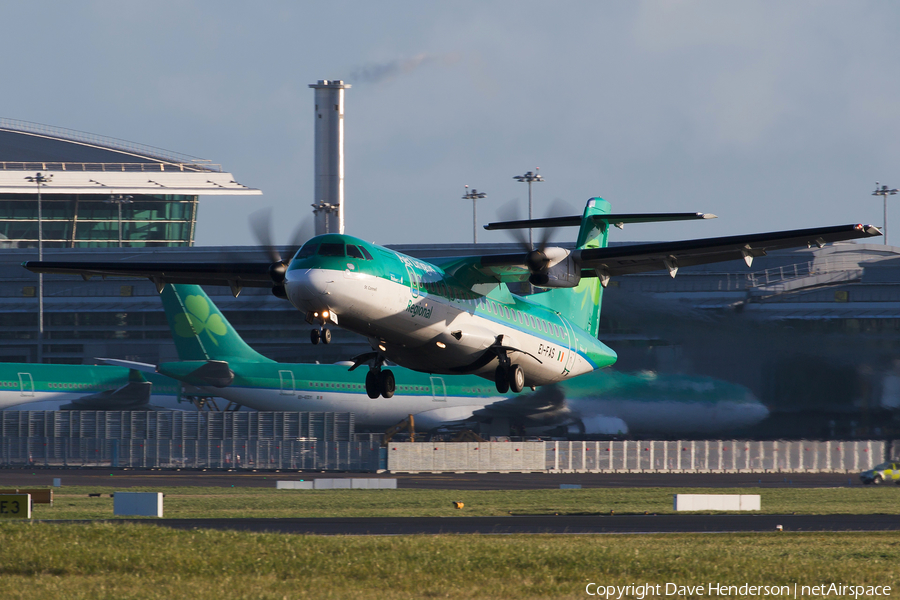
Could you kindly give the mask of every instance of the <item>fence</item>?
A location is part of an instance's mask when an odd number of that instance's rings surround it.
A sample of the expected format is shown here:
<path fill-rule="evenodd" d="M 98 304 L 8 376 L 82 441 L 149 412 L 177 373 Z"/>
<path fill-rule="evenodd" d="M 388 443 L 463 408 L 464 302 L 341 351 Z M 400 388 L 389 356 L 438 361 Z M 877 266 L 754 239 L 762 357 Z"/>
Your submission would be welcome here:
<path fill-rule="evenodd" d="M 10 437 L 3 437 L 0 441 L 0 466 L 118 467 L 151 468 L 265 469 L 374 472 L 379 468 L 380 444 L 368 442 L 343 442 L 308 440 L 268 440 L 258 439 L 189 440 Z"/>
<path fill-rule="evenodd" d="M 553 472 L 802 472 L 857 472 L 870 469 L 885 459 L 887 447 L 885 441 L 768 441 L 709 440 L 705 441 L 669 441 L 545 442 L 546 470 Z"/>
<path fill-rule="evenodd" d="M 264 439 L 287 439 L 308 438 L 326 441 L 351 441 L 355 432 L 355 419 L 353 413 L 327 412 L 256 412 L 144 411 L 0 411 L 0 434 L 3 438 L 16 437 L 67 438 L 185 440 Z"/>

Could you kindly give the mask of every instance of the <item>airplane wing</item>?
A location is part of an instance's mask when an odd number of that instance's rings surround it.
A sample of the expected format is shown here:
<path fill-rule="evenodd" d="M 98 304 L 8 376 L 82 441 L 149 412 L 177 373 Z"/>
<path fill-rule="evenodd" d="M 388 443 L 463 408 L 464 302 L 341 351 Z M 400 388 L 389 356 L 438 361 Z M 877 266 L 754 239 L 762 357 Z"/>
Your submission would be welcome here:
<path fill-rule="evenodd" d="M 879 236 L 881 232 L 876 227 L 859 225 L 838 226 L 784 231 L 778 232 L 670 242 L 628 245 L 600 248 L 582 249 L 578 255 L 582 269 L 590 269 L 601 274 L 619 275 L 667 269 L 673 276 L 678 267 L 742 259 L 750 266 L 754 257 L 765 256 L 769 251 L 802 247 L 823 247 L 826 243 Z M 581 272 L 584 277 L 593 274 Z"/>
<path fill-rule="evenodd" d="M 667 269 L 673 277 L 679 267 L 742 259 L 750 266 L 754 257 L 764 256 L 770 251 L 793 248 L 823 246 L 827 243 L 880 236 L 880 230 L 873 226 L 856 224 L 724 237 L 582 249 L 573 251 L 573 257 L 582 269 L 581 277 L 605 277 Z M 463 258 L 442 266 L 446 271 L 471 283 L 527 281 L 529 276 L 528 253 L 516 253 Z"/>
<path fill-rule="evenodd" d="M 28 261 L 22 264 L 24 268 L 37 273 L 81 275 L 86 280 L 94 276 L 137 277 L 145 277 L 154 282 L 160 291 L 166 283 L 188 283 L 200 285 L 220 285 L 239 289 L 243 287 L 254 287 L 271 288 L 273 283 L 269 271 L 271 262 L 191 263 L 134 262 L 119 261 L 115 262 L 84 262 Z"/>

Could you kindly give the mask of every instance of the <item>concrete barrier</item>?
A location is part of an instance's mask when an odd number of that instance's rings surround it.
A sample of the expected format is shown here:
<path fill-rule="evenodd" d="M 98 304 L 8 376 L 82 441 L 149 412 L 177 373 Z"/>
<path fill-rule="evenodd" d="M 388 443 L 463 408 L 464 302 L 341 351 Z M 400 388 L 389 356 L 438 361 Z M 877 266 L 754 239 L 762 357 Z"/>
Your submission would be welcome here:
<path fill-rule="evenodd" d="M 118 491 L 114 493 L 114 515 L 119 516 L 149 516 L 163 518 L 163 493 L 131 492 L 122 492 Z"/>
<path fill-rule="evenodd" d="M 389 444 L 387 451 L 387 467 L 390 472 L 538 472 L 546 471 L 544 443 L 539 442 L 440 442 L 417 443 L 400 442 Z"/>
<path fill-rule="evenodd" d="M 314 484 L 313 480 L 295 481 L 286 481 L 280 480 L 276 482 L 276 489 L 314 489 Z"/>
<path fill-rule="evenodd" d="M 281 480 L 276 482 L 276 489 L 397 489 L 397 478 L 316 478 L 316 479 L 301 481 L 289 481 Z"/>
<path fill-rule="evenodd" d="M 756 511 L 761 510 L 761 504 L 760 495 L 756 494 L 744 495 L 720 494 L 674 494 L 674 511 Z"/>

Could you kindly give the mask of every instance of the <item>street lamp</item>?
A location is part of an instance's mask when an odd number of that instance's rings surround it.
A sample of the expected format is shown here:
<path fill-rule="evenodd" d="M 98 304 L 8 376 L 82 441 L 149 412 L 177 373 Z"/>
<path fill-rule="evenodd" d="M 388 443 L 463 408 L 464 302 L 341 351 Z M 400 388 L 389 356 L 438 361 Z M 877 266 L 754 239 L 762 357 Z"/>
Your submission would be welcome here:
<path fill-rule="evenodd" d="M 38 197 L 38 237 L 39 261 L 43 260 L 42 205 L 41 186 L 52 180 L 53 175 L 45 176 L 39 172 L 34 176 L 29 176 L 25 177 L 26 180 L 36 184 Z M 43 274 L 39 273 L 38 290 L 39 312 L 39 333 L 37 351 L 37 363 L 43 363 L 43 339 L 44 335 L 43 308 Z"/>
<path fill-rule="evenodd" d="M 473 188 L 471 191 L 468 191 L 469 186 L 465 184 L 466 192 L 462 199 L 471 199 L 473 204 L 473 243 L 477 244 L 477 210 L 476 205 L 477 199 L 482 199 L 486 197 L 486 193 L 480 192 Z"/>
<path fill-rule="evenodd" d="M 528 217 L 530 221 L 533 217 L 532 188 L 532 182 L 541 182 L 545 180 L 537 173 L 540 167 L 537 167 L 534 172 L 529 171 L 520 176 L 514 176 L 513 178 L 519 181 L 528 183 L 529 204 Z M 533 240 L 532 229 L 529 228 L 529 245 L 533 250 Z"/>
<path fill-rule="evenodd" d="M 883 185 L 879 189 L 879 182 L 876 181 L 876 189 L 871 195 L 882 196 L 884 201 L 884 223 L 882 232 L 884 236 L 884 244 L 888 245 L 887 230 L 887 195 L 896 195 L 899 191 L 896 189 L 889 189 L 887 185 Z"/>
<path fill-rule="evenodd" d="M 127 203 L 133 203 L 133 196 L 129 195 L 111 195 L 110 198 L 104 201 L 106 203 L 114 203 L 118 205 L 118 247 L 122 247 L 123 243 L 122 226 L 122 204 Z"/>

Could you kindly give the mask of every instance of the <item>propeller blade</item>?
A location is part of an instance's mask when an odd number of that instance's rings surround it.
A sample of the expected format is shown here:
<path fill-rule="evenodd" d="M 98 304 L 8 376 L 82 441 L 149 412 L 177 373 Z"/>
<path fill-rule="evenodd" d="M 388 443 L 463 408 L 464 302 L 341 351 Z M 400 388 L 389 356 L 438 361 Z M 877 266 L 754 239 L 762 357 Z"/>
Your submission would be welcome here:
<path fill-rule="evenodd" d="M 499 221 L 516 221 L 521 220 L 517 198 L 509 202 L 499 207 L 497 211 Z M 520 229 L 508 229 L 507 232 L 522 249 L 526 253 L 532 250 L 526 230 Z"/>
<path fill-rule="evenodd" d="M 307 216 L 299 223 L 293 232 L 287 250 L 286 257 L 292 258 L 303 245 L 307 241 L 313 237 L 315 233 L 313 219 L 311 216 Z"/>
<path fill-rule="evenodd" d="M 249 220 L 251 230 L 259 245 L 263 247 L 268 257 L 273 263 L 281 261 L 281 257 L 278 251 L 274 246 L 272 239 L 271 227 L 272 217 L 272 207 L 266 207 L 255 212 L 250 215 Z"/>

